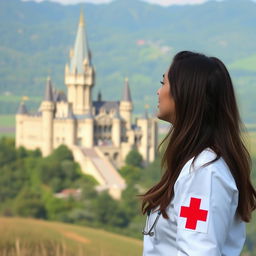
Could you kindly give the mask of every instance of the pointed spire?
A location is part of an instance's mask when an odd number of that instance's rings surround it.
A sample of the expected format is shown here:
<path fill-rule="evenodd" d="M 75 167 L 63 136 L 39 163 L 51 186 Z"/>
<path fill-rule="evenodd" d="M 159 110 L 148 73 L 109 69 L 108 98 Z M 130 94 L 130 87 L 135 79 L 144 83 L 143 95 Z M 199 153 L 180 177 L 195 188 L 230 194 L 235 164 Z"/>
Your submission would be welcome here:
<path fill-rule="evenodd" d="M 51 79 L 49 76 L 47 79 L 46 87 L 45 90 L 44 101 L 53 101 L 53 91 Z"/>
<path fill-rule="evenodd" d="M 102 97 L 100 89 L 98 93 L 98 99 L 97 97 L 98 102 L 101 102 L 102 101 Z"/>
<path fill-rule="evenodd" d="M 80 11 L 79 25 L 80 26 L 84 26 L 84 17 L 82 7 Z"/>
<path fill-rule="evenodd" d="M 25 103 L 22 101 L 19 106 L 17 113 L 18 114 L 22 115 L 27 114 L 28 114 L 28 113 Z"/>
<path fill-rule="evenodd" d="M 122 101 L 130 101 L 130 102 L 132 101 L 131 96 L 129 85 L 128 79 L 126 76 L 125 80 L 125 84 L 124 88 Z"/>
<path fill-rule="evenodd" d="M 81 10 L 76 38 L 73 53 L 72 51 L 70 67 L 71 72 L 73 72 L 76 70 L 78 74 L 82 74 L 84 71 L 84 64 L 86 63 L 86 59 L 89 65 L 91 65 L 91 59 L 90 57 L 88 43 L 85 28 L 84 18 L 83 11 Z"/>

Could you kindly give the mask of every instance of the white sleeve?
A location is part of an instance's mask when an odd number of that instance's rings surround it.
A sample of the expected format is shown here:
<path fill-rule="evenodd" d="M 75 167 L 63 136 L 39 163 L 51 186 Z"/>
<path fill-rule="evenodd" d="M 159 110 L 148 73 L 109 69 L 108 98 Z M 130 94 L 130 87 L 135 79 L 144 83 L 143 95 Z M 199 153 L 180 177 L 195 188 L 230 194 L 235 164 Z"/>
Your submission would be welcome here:
<path fill-rule="evenodd" d="M 177 218 L 177 234 L 176 238 L 177 250 L 178 251 L 177 256 L 221 256 L 222 247 L 225 242 L 231 219 L 230 212 L 233 194 L 231 187 L 229 187 L 229 182 L 225 179 L 225 175 L 220 175 L 221 172 L 216 171 L 214 166 L 209 165 L 193 171 L 177 180 L 174 190 L 175 195 L 174 206 Z"/>

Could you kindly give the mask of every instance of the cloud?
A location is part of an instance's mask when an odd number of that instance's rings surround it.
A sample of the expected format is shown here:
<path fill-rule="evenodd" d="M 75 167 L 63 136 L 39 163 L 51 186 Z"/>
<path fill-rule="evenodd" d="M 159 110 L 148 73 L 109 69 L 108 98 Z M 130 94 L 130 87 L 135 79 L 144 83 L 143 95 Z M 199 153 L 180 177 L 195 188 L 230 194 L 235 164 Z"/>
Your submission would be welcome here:
<path fill-rule="evenodd" d="M 158 4 L 163 6 L 178 5 L 182 5 L 191 4 L 189 5 L 196 4 L 201 4 L 208 1 L 213 1 L 211 0 L 140 0 L 142 1 L 154 4 Z M 92 3 L 96 4 L 107 3 L 114 1 L 112 0 L 47 0 L 53 2 L 57 2 L 65 5 L 81 3 Z M 21 0 L 24 1 L 30 1 L 41 2 L 46 0 Z M 217 1 L 226 1 L 224 0 L 214 0 Z M 254 2 L 256 2 L 256 0 L 251 0 Z"/>
<path fill-rule="evenodd" d="M 201 4 L 207 1 L 208 0 L 143 0 L 150 3 L 158 4 L 163 6 L 176 5 L 195 4 Z"/>
<path fill-rule="evenodd" d="M 150 3 L 157 4 L 164 6 L 167 6 L 175 4 L 183 5 L 186 4 L 200 4 L 205 2 L 208 0 L 142 0 L 142 1 Z M 106 3 L 112 2 L 114 0 L 47 0 L 53 2 L 57 2 L 65 5 L 81 3 L 93 3 L 97 4 Z M 24 1 L 29 1 L 42 2 L 46 0 L 21 0 Z"/>
<path fill-rule="evenodd" d="M 90 3 L 99 4 L 112 2 L 114 0 L 48 0 L 46 1 L 55 2 L 65 5 L 69 5 L 81 3 Z M 23 1 L 27 1 L 42 2 L 46 0 L 43 0 L 21 0 Z"/>

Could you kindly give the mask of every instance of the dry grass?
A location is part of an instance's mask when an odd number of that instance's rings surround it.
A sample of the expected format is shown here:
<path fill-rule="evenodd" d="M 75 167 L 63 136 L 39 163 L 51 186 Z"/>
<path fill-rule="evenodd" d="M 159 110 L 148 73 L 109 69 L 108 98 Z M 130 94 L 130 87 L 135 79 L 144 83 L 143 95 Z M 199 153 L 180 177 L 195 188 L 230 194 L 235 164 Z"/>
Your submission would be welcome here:
<path fill-rule="evenodd" d="M 126 256 L 131 255 L 138 256 L 142 254 L 142 241 L 107 232 L 103 230 L 99 230 L 90 228 L 86 228 L 73 225 L 54 222 L 50 222 L 32 219 L 12 218 L 0 218 L 0 233 L 1 237 L 0 242 L 0 255 L 3 256 L 93 256 Z"/>

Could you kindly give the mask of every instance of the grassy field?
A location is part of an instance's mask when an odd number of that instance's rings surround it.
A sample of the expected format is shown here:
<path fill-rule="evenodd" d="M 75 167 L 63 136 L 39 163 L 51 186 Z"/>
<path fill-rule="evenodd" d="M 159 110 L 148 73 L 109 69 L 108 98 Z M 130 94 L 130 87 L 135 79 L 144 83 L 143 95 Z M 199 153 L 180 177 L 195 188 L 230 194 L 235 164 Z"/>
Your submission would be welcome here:
<path fill-rule="evenodd" d="M 85 256 L 141 256 L 143 248 L 143 241 L 107 232 L 103 230 L 95 229 L 56 222 L 51 222 L 26 218 L 12 218 L 0 217 L 0 232 L 1 236 L 0 243 L 0 255 L 5 256 Z M 256 254 L 248 254 L 245 247 L 241 255 L 246 256 L 253 256 Z"/>
<path fill-rule="evenodd" d="M 15 126 L 15 116 L 13 115 L 0 115 L 0 126 L 3 127 L 11 127 Z"/>
<path fill-rule="evenodd" d="M 67 224 L 32 219 L 14 218 L 0 218 L 0 232 L 1 236 L 0 243 L 0 256 L 7 256 L 67 256 L 131 256 L 142 255 L 142 241 L 135 239 L 111 233 L 101 230 Z"/>

